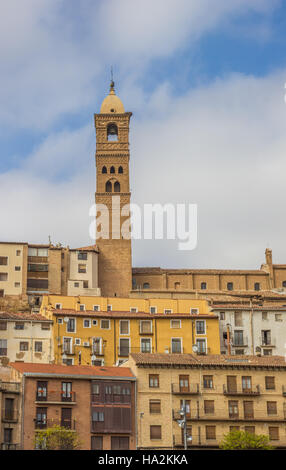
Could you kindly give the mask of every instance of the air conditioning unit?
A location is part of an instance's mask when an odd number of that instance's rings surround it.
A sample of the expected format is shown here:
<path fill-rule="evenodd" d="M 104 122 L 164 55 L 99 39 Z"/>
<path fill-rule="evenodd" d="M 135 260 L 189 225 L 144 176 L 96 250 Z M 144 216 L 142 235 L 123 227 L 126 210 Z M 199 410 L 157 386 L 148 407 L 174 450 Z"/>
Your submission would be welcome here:
<path fill-rule="evenodd" d="M 89 347 L 90 345 L 91 344 L 87 341 L 85 342 L 83 342 L 83 346 L 85 347 Z"/>
<path fill-rule="evenodd" d="M 169 348 L 165 348 L 165 353 L 168 354 L 169 354 Z"/>

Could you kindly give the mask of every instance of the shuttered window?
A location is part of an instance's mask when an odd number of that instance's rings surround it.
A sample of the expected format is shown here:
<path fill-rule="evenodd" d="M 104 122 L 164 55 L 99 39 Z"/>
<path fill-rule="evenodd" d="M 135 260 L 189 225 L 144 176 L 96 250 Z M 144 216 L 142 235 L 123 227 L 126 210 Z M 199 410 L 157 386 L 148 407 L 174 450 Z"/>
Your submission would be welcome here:
<path fill-rule="evenodd" d="M 149 409 L 151 414 L 161 413 L 161 401 L 159 400 L 150 400 L 149 403 Z"/>
<path fill-rule="evenodd" d="M 275 427 L 271 426 L 270 428 L 269 426 L 269 439 L 272 440 L 279 440 L 279 427 Z"/>
<path fill-rule="evenodd" d="M 216 426 L 206 426 L 206 439 L 216 439 Z"/>
<path fill-rule="evenodd" d="M 214 400 L 205 400 L 204 403 L 204 408 L 205 414 L 213 414 L 214 412 Z"/>
<path fill-rule="evenodd" d="M 238 401 L 229 401 L 229 418 L 238 417 L 239 414 L 238 409 Z"/>
<path fill-rule="evenodd" d="M 0 330 L 7 330 L 7 321 L 0 321 Z"/>
<path fill-rule="evenodd" d="M 265 376 L 265 388 L 268 390 L 274 390 L 275 388 L 275 377 L 271 376 Z"/>
<path fill-rule="evenodd" d="M 245 426 L 245 432 L 247 432 L 251 434 L 255 434 L 255 426 Z"/>
<path fill-rule="evenodd" d="M 267 401 L 267 414 L 270 415 L 276 415 L 277 413 L 277 402 L 273 401 Z"/>
<path fill-rule="evenodd" d="M 253 401 L 245 401 L 243 402 L 244 410 L 244 417 L 247 418 L 253 418 L 254 414 L 253 407 Z"/>
<path fill-rule="evenodd" d="M 150 439 L 154 439 L 160 440 L 162 438 L 161 427 L 162 426 L 155 425 L 151 425 L 150 428 Z"/>
<path fill-rule="evenodd" d="M 158 388 L 159 386 L 159 375 L 151 374 L 149 376 L 149 387 L 152 388 Z"/>
<path fill-rule="evenodd" d="M 103 448 L 103 437 L 101 436 L 92 436 L 91 439 L 91 450 L 102 450 Z"/>
<path fill-rule="evenodd" d="M 129 437 L 116 436 L 112 436 L 111 439 L 111 450 L 129 450 Z"/>

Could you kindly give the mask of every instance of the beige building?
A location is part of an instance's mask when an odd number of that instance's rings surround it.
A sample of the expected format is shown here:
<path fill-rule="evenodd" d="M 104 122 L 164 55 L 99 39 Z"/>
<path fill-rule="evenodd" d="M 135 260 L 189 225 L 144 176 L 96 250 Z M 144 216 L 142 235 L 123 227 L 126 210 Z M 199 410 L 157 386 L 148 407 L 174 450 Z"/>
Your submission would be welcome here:
<path fill-rule="evenodd" d="M 185 403 L 186 411 L 186 427 L 188 448 L 217 448 L 225 435 L 234 428 L 256 434 L 263 434 L 269 436 L 271 445 L 278 448 L 286 448 L 286 363 L 284 357 L 230 356 L 196 356 L 189 354 L 138 354 L 131 354 L 131 357 L 120 367 L 129 367 L 137 378 L 137 403 L 138 449 L 178 449 L 184 447 L 184 432 L 177 422 L 183 419 L 180 411 Z"/>
<path fill-rule="evenodd" d="M 83 296 L 100 296 L 100 290 L 98 286 L 98 250 L 96 246 L 82 247 L 84 248 L 73 249 L 69 251 L 69 275 L 67 293 L 68 296 L 74 296 L 78 295 Z"/>
<path fill-rule="evenodd" d="M 0 312 L 0 361 L 4 366 L 11 362 L 48 363 L 52 363 L 54 356 L 53 336 L 52 327 L 53 322 L 40 315 L 18 314 Z"/>
<path fill-rule="evenodd" d="M 21 435 L 21 399 L 20 395 L 21 391 L 21 384 L 18 382 L 11 382 L 11 372 L 10 368 L 4 368 L 0 366 L 0 450 L 16 450 L 20 449 Z"/>
<path fill-rule="evenodd" d="M 8 243 L 2 242 L 0 245 L 0 297 L 9 296 L 18 296 L 26 294 L 27 280 L 27 259 L 28 245 L 25 243 Z"/>

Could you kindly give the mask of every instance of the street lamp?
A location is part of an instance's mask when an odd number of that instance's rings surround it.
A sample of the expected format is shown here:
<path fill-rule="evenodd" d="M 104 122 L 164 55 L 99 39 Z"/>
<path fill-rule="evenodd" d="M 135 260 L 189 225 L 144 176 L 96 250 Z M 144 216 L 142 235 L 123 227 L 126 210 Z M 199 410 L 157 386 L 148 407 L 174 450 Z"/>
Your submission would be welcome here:
<path fill-rule="evenodd" d="M 182 419 L 177 420 L 178 425 L 183 429 L 184 441 L 184 449 L 187 450 L 187 445 L 188 441 L 192 441 L 192 436 L 188 435 L 187 428 L 187 421 L 186 402 L 187 401 L 183 400 L 181 410 L 180 408 L 179 413 L 182 418 Z"/>

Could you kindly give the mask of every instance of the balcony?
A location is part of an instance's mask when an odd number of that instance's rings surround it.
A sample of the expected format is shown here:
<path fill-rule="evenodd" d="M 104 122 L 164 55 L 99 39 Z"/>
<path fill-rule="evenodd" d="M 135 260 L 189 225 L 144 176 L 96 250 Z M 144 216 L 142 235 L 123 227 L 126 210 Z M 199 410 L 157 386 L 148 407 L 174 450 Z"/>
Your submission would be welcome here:
<path fill-rule="evenodd" d="M 184 395 L 197 395 L 200 393 L 199 388 L 199 384 L 189 384 L 189 386 L 187 387 L 180 387 L 180 385 L 178 384 L 172 384 L 172 392 L 173 394 Z"/>
<path fill-rule="evenodd" d="M 71 430 L 76 430 L 76 421 L 74 420 L 63 420 L 59 419 L 37 420 L 37 418 L 34 419 L 35 424 L 35 428 L 36 430 L 40 430 L 54 427 L 55 426 L 59 426 L 64 427 Z"/>
<path fill-rule="evenodd" d="M 2 411 L 2 422 L 11 423 L 17 423 L 18 421 L 18 410 L 14 409 L 5 409 L 5 407 Z"/>
<path fill-rule="evenodd" d="M 59 404 L 63 403 L 76 404 L 76 393 L 74 392 L 68 392 L 70 393 L 59 391 L 48 391 L 47 395 L 46 396 L 44 392 L 36 394 L 36 403 L 42 403 Z"/>
<path fill-rule="evenodd" d="M 1 450 L 17 450 L 19 449 L 19 445 L 18 444 L 10 443 L 1 443 Z"/>
<path fill-rule="evenodd" d="M 271 338 L 266 336 L 262 336 L 260 339 L 260 346 L 262 347 L 275 348 L 276 346 L 276 340 L 275 338 Z"/>
<path fill-rule="evenodd" d="M 8 393 L 20 393 L 20 383 L 10 382 L 1 382 L 0 380 L 0 391 Z"/>
<path fill-rule="evenodd" d="M 122 427 L 118 427 L 118 423 L 112 422 L 106 423 L 108 422 L 92 421 L 91 424 L 91 432 L 96 433 L 108 433 L 108 434 L 112 433 L 125 434 L 129 434 L 132 432 L 131 427 L 131 423 L 126 423 L 126 427 L 120 426 Z"/>
<path fill-rule="evenodd" d="M 258 384 L 256 387 L 248 388 L 241 388 L 243 387 L 235 388 L 231 388 L 224 384 L 223 387 L 223 391 L 224 395 L 235 396 L 258 396 L 262 393 L 260 391 L 260 387 Z"/>

